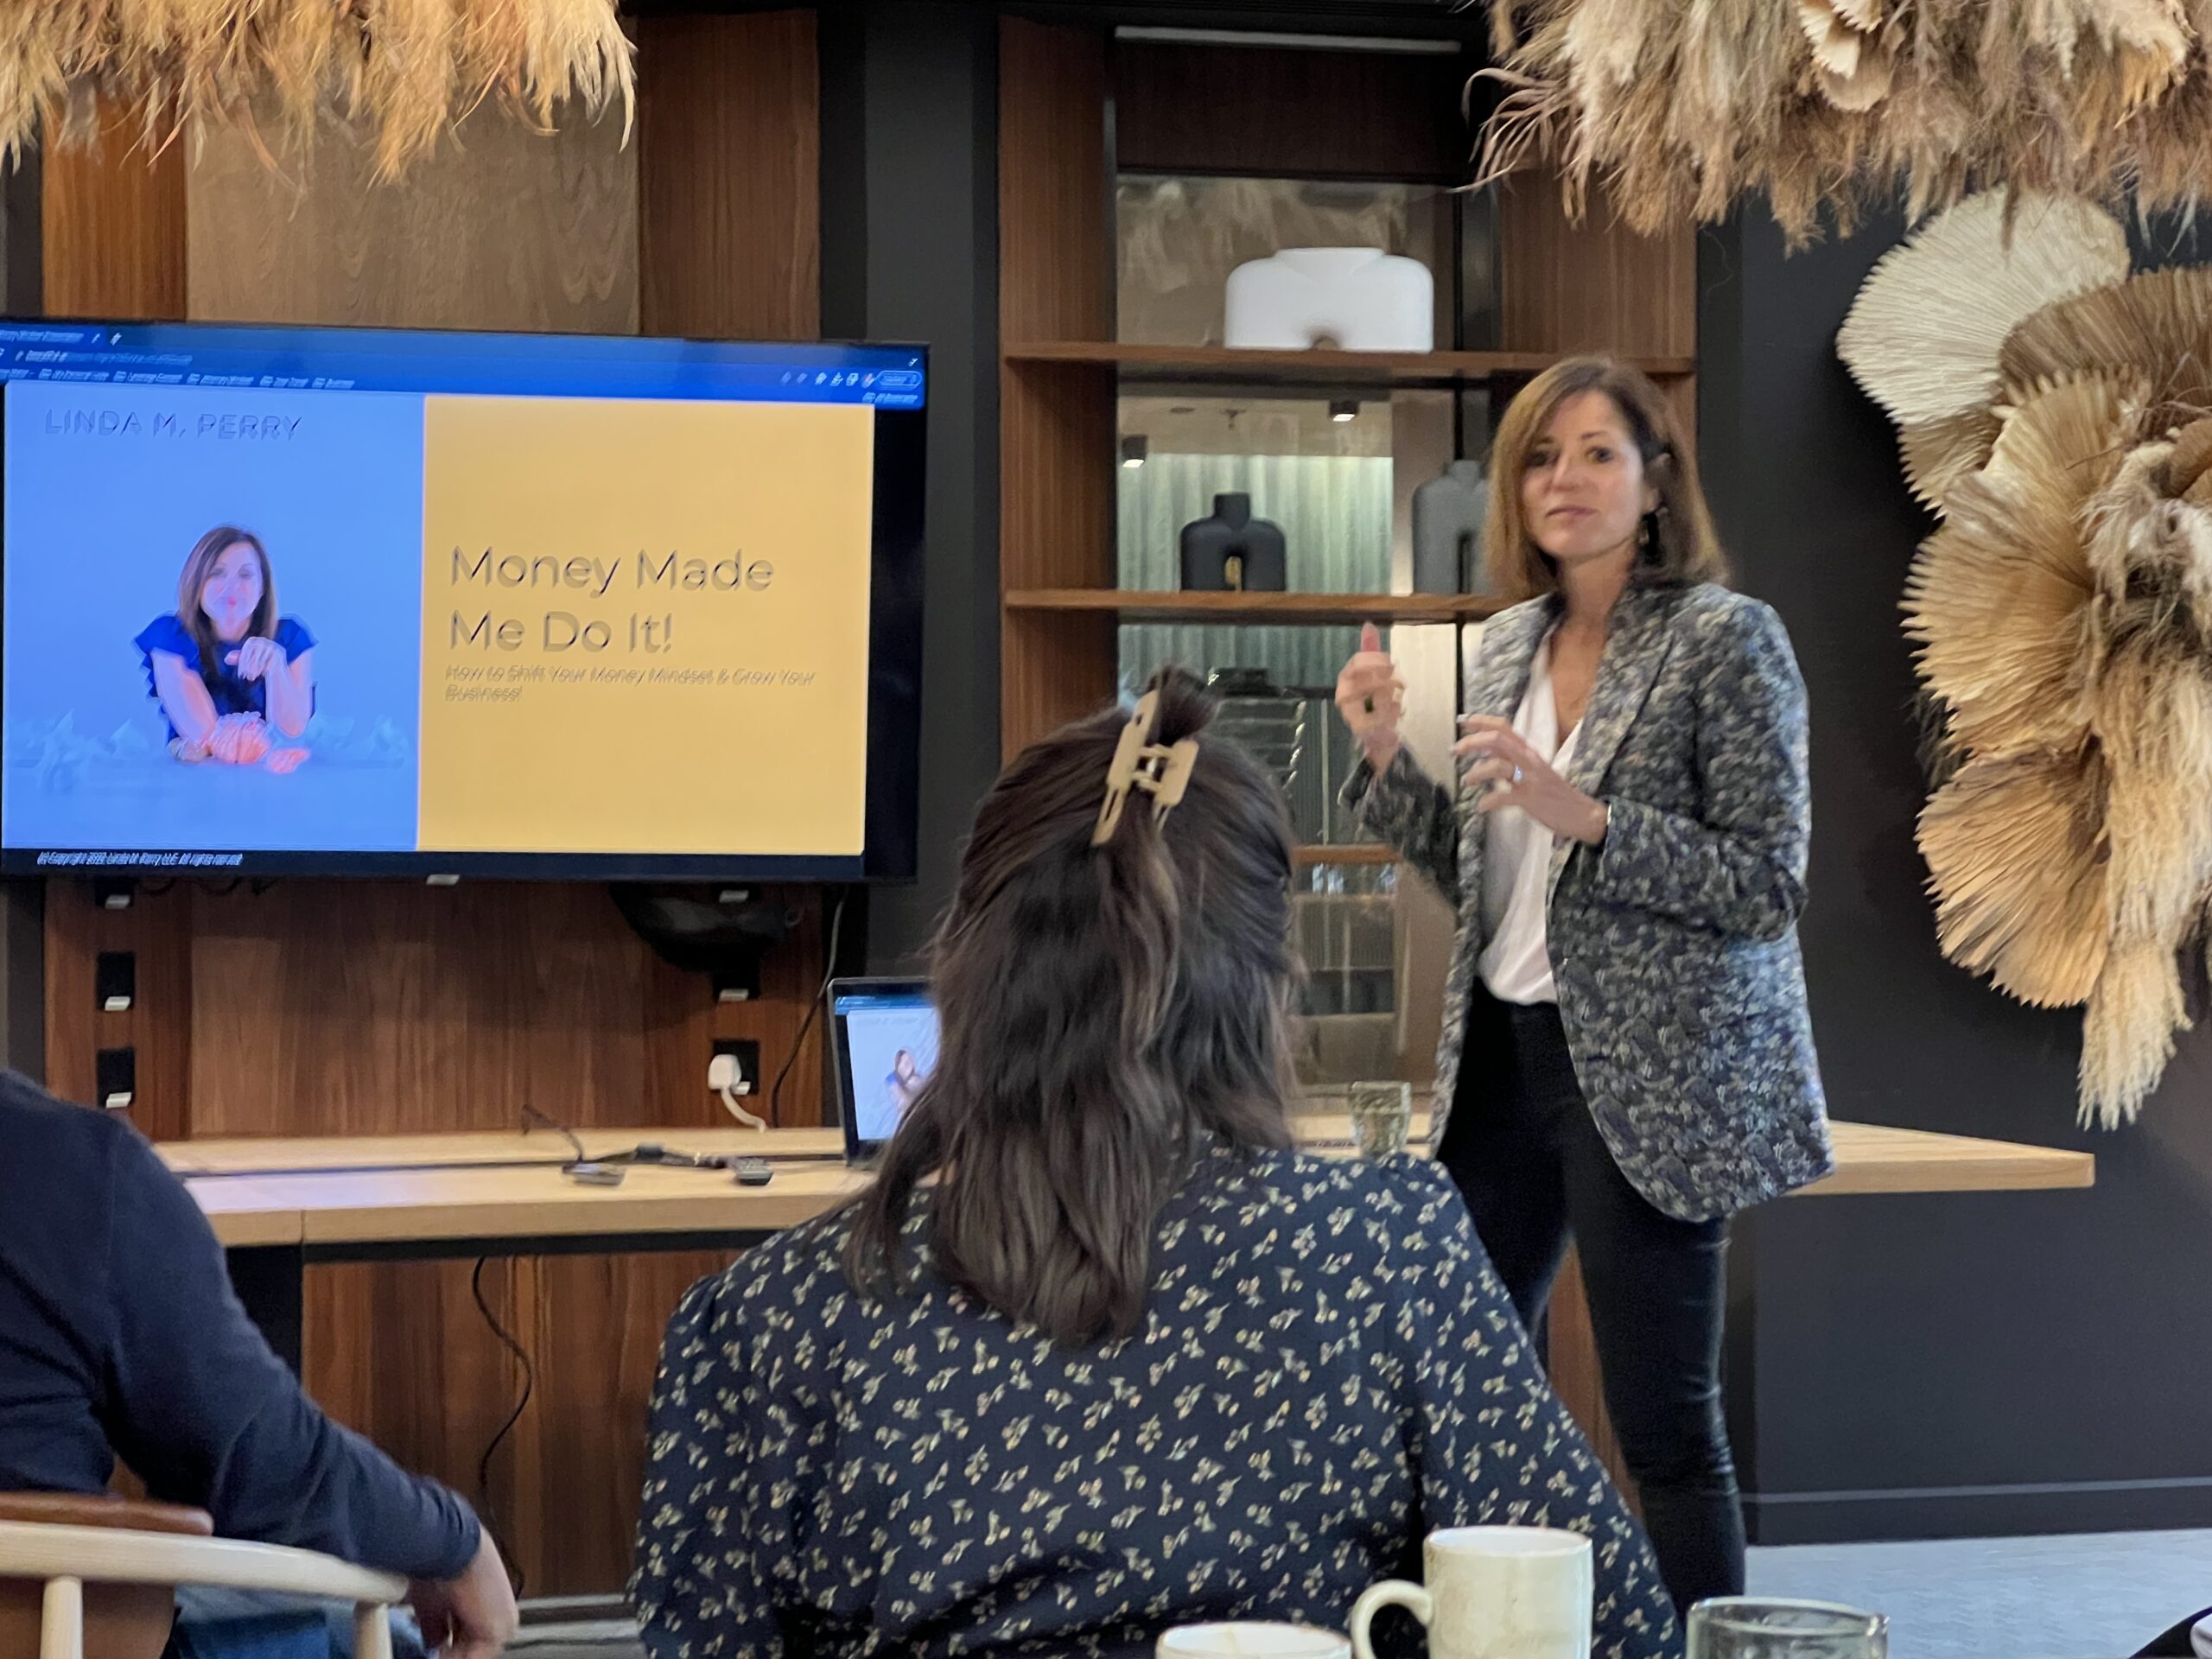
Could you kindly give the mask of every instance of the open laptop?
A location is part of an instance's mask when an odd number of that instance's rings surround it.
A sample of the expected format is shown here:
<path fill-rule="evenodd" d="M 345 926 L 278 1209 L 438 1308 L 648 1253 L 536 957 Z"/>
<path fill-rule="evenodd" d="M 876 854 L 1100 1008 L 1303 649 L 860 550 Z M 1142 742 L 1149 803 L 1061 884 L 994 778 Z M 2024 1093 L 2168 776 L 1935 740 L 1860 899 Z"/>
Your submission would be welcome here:
<path fill-rule="evenodd" d="M 925 979 L 893 977 L 833 980 L 829 989 L 833 1056 L 848 1160 L 858 1162 L 872 1156 L 893 1133 L 915 1089 L 936 1065 L 939 1025 Z"/>

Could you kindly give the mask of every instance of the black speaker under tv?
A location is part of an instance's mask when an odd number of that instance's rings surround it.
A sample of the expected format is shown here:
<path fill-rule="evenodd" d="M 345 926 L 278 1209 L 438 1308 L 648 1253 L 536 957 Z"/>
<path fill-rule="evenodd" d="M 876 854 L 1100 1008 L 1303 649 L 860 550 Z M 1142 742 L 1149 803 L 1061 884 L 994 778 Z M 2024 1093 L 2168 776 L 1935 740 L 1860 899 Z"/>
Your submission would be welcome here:
<path fill-rule="evenodd" d="M 0 870 L 121 877 L 333 874 L 828 881 L 910 879 L 915 871 L 927 352 L 912 346 L 50 321 L 0 321 Z"/>

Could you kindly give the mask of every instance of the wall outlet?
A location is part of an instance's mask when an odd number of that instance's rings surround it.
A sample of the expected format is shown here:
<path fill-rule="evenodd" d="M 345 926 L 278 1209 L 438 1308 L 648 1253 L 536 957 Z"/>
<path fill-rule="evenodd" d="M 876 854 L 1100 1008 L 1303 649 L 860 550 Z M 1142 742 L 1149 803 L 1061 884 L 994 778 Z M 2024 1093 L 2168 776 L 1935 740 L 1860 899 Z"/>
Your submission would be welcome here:
<path fill-rule="evenodd" d="M 135 1050 L 130 1046 L 99 1049 L 96 1053 L 95 1094 L 101 1105 L 110 1110 L 128 1110 L 135 1102 Z"/>
<path fill-rule="evenodd" d="M 741 1096 L 758 1092 L 761 1085 L 760 1046 L 755 1040 L 716 1039 L 708 1075 L 708 1088 L 719 1094 L 726 1088 Z"/>
<path fill-rule="evenodd" d="M 99 1010 L 109 1014 L 125 1012 L 132 1006 L 136 993 L 136 957 L 131 951 L 105 951 L 97 954 L 94 991 Z"/>

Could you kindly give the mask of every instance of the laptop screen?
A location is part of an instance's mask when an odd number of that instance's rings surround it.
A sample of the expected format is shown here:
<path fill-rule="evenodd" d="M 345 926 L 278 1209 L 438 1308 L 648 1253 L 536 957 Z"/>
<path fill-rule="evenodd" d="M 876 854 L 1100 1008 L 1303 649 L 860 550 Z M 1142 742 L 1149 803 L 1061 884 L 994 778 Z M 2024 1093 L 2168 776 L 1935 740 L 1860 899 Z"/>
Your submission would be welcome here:
<path fill-rule="evenodd" d="M 859 1154 L 890 1139 L 918 1087 L 937 1062 L 938 1020 L 925 981 L 920 979 L 842 980 L 831 985 L 831 1009 L 848 1153 Z"/>

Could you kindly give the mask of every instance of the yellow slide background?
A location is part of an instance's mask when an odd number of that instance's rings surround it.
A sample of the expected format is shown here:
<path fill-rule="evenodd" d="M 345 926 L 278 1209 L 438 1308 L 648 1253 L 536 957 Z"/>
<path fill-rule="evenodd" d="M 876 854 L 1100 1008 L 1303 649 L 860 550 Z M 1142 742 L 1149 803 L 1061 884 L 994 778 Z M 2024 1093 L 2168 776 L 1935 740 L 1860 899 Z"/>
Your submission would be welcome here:
<path fill-rule="evenodd" d="M 419 846 L 426 851 L 857 855 L 864 830 L 874 414 L 868 408 L 434 395 L 426 400 L 423 691 Z M 658 579 L 672 552 L 677 582 Z"/>

